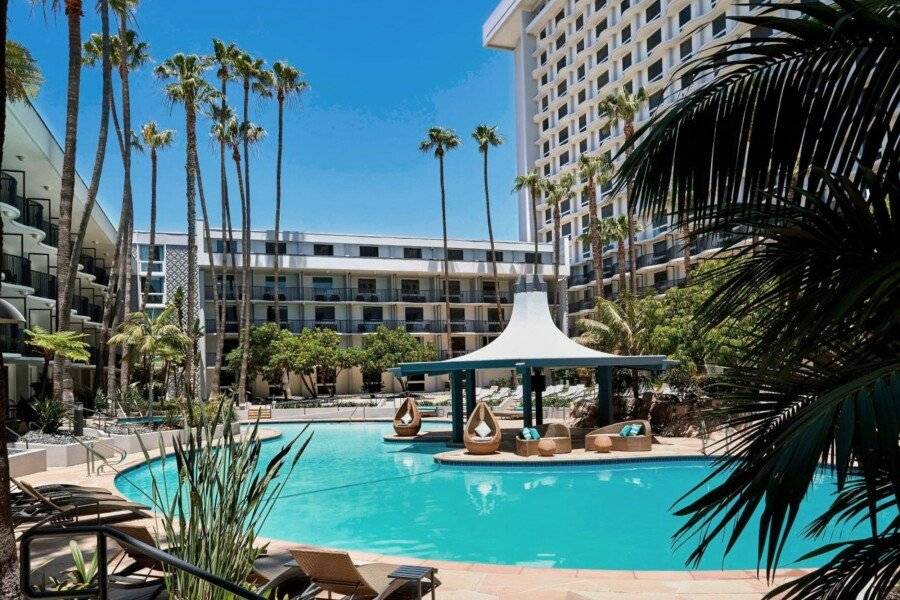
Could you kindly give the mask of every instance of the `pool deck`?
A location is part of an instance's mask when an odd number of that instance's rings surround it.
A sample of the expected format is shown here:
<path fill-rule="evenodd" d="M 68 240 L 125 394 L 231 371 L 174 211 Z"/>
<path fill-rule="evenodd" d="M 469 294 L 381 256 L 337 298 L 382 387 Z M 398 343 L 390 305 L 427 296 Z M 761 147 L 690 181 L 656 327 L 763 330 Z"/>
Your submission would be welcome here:
<path fill-rule="evenodd" d="M 762 598 L 771 587 L 764 576 L 748 570 L 718 571 L 626 571 L 548 568 L 434 560 L 350 551 L 351 557 L 359 563 L 386 562 L 397 564 L 427 564 L 437 567 L 442 584 L 437 593 L 439 600 L 685 600 L 754 600 Z M 572 454 L 549 458 L 509 459 L 502 462 L 526 462 L 540 464 L 561 460 L 606 460 L 627 458 L 632 459 L 638 454 L 651 458 L 682 456 L 700 457 L 700 441 L 686 438 L 660 438 L 651 453 L 611 453 L 605 456 L 576 449 Z M 24 481 L 33 484 L 56 483 L 71 483 L 95 487 L 103 487 L 115 492 L 115 472 L 87 477 L 85 465 L 53 469 L 23 477 Z M 34 566 L 56 570 L 67 561 L 68 551 L 41 546 L 36 548 Z M 276 567 L 290 561 L 288 549 L 300 544 L 273 539 L 269 541 L 268 556 L 263 560 Z M 809 571 L 795 569 L 784 569 L 777 573 L 772 585 L 782 583 Z M 144 457 L 137 452 L 116 468 L 120 472 L 144 462 Z M 266 439 L 278 437 L 279 433 L 260 424 Z M 466 456 L 467 461 L 475 459 L 497 462 L 500 455 L 483 457 Z M 456 449 L 440 454 L 450 459 L 463 454 L 464 450 Z M 151 527 L 154 520 L 148 520 L 146 524 Z"/>

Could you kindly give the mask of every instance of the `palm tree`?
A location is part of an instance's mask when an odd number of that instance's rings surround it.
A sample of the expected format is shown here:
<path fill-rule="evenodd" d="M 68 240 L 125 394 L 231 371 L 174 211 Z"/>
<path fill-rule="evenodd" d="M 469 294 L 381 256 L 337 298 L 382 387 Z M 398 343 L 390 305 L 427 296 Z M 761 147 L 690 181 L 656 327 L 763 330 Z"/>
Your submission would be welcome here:
<path fill-rule="evenodd" d="M 149 148 L 151 164 L 151 180 L 150 211 L 148 271 L 143 286 L 141 306 L 145 307 L 148 301 L 150 276 L 155 255 L 156 220 L 157 206 L 157 183 L 158 151 L 171 145 L 174 135 L 174 130 L 170 129 L 160 130 L 157 124 L 152 120 L 143 125 L 141 132 L 141 138 L 143 145 Z"/>
<path fill-rule="evenodd" d="M 503 143 L 503 139 L 497 131 L 497 127 L 484 124 L 479 124 L 471 135 L 476 142 L 483 157 L 483 181 L 485 197 L 486 219 L 489 238 L 492 272 L 494 281 L 496 308 L 500 324 L 505 321 L 501 303 L 500 285 L 498 273 L 492 223 L 488 175 L 488 152 L 490 147 L 497 147 Z"/>
<path fill-rule="evenodd" d="M 43 83 L 43 76 L 35 60 L 29 50 L 20 43 L 7 39 L 5 43 L 6 49 L 5 76 L 6 98 L 13 102 L 34 98 Z"/>
<path fill-rule="evenodd" d="M 680 539 L 699 533 L 691 560 L 700 560 L 709 540 L 726 532 L 730 540 L 747 533 L 751 514 L 766 507 L 755 536 L 769 576 L 780 563 L 786 539 L 794 533 L 796 510 L 825 461 L 838 477 L 833 503 L 807 528 L 808 535 L 829 536 L 833 527 L 861 523 L 867 530 L 856 539 L 821 546 L 823 566 L 771 592 L 790 599 L 874 597 L 887 596 L 900 579 L 896 550 L 900 543 L 896 408 L 900 394 L 900 301 L 897 215 L 900 156 L 897 127 L 900 12 L 896 4 L 811 1 L 768 7 L 734 20 L 752 25 L 763 22 L 775 35 L 724 42 L 687 69 L 684 76 L 706 82 L 677 100 L 637 130 L 617 180 L 619 190 L 629 184 L 643 214 L 673 213 L 677 224 L 688 224 L 694 232 L 723 235 L 725 248 L 740 257 L 717 268 L 721 282 L 696 315 L 705 328 L 727 323 L 758 310 L 765 312 L 735 366 L 725 371 L 725 426 L 735 428 L 729 452 L 677 511 L 687 518 Z"/>
<path fill-rule="evenodd" d="M 279 247 L 280 235 L 281 201 L 282 160 L 283 154 L 284 104 L 289 98 L 302 92 L 309 86 L 302 78 L 302 72 L 283 61 L 276 61 L 273 65 L 271 75 L 268 79 L 272 82 L 274 95 L 278 103 L 278 124 L 276 170 L 275 232 L 274 279 L 274 308 L 276 325 L 280 326 L 279 295 L 280 253 Z"/>
<path fill-rule="evenodd" d="M 553 231 L 554 247 L 553 251 L 555 292 L 557 297 L 557 324 L 560 330 L 564 330 L 562 304 L 560 300 L 564 292 L 559 275 L 561 258 L 563 251 L 563 246 L 561 230 L 561 220 L 560 205 L 563 200 L 572 200 L 575 195 L 574 191 L 575 179 L 574 174 L 566 173 L 556 182 L 547 181 L 544 188 L 547 195 L 547 203 L 551 207 L 553 220 Z"/>
<path fill-rule="evenodd" d="M 170 304 L 154 318 L 144 311 L 130 313 L 117 328 L 117 333 L 110 338 L 109 343 L 123 346 L 124 360 L 134 365 L 142 363 L 145 369 L 146 377 L 145 385 L 148 395 L 149 414 L 152 414 L 154 401 L 155 373 L 155 365 L 158 359 L 166 364 L 184 361 L 184 355 L 191 350 L 191 338 L 181 330 L 174 318 L 175 306 Z"/>
<path fill-rule="evenodd" d="M 543 185 L 543 180 L 537 170 L 533 170 L 523 175 L 519 175 L 514 179 L 513 192 L 519 192 L 527 189 L 530 199 L 532 218 L 532 234 L 534 245 L 534 252 L 533 273 L 536 277 L 538 273 L 538 234 L 537 199 L 541 192 Z"/>
<path fill-rule="evenodd" d="M 183 104 L 185 109 L 187 146 L 186 153 L 186 193 L 188 246 L 192 249 L 188 254 L 188 279 L 186 288 L 187 315 L 186 330 L 191 331 L 194 311 L 197 305 L 197 293 L 195 276 L 197 272 L 196 241 L 196 162 L 196 116 L 198 107 L 217 97 L 218 92 L 202 77 L 211 64 L 208 59 L 195 55 L 186 55 L 179 53 L 167 59 L 154 70 L 158 77 L 164 80 L 175 79 L 166 85 L 165 92 L 170 102 Z M 194 353 L 188 353 L 186 357 L 185 373 L 188 398 L 193 397 L 195 383 Z"/>
<path fill-rule="evenodd" d="M 623 128 L 625 141 L 626 155 L 630 152 L 630 142 L 634 135 L 634 120 L 643 104 L 647 99 L 647 95 L 644 89 L 640 88 L 635 94 L 623 91 L 611 94 L 599 102 L 599 114 L 605 114 L 610 121 L 617 120 L 623 121 Z M 631 187 L 629 184 L 626 188 L 627 203 L 626 201 L 629 230 L 628 235 L 631 285 L 632 293 L 636 294 L 637 290 L 636 275 L 636 257 L 634 204 L 632 200 Z"/>
<path fill-rule="evenodd" d="M 620 290 L 620 294 L 626 294 L 628 290 L 626 275 L 626 257 L 625 240 L 627 239 L 629 230 L 627 216 L 622 215 L 600 220 L 602 244 L 616 243 L 617 247 L 617 258 L 619 274 Z"/>
<path fill-rule="evenodd" d="M 582 153 L 578 161 L 578 170 L 581 181 L 586 184 L 589 206 L 589 216 L 588 231 L 595 277 L 595 298 L 603 298 L 603 267 L 601 235 L 597 202 L 597 190 L 611 181 L 614 173 L 614 168 L 610 159 L 604 156 L 590 156 Z"/>
<path fill-rule="evenodd" d="M 648 328 L 634 302 L 617 303 L 603 298 L 598 298 L 596 317 L 580 319 L 578 325 L 582 332 L 577 341 L 583 345 L 599 351 L 631 356 L 649 353 L 647 336 Z M 634 403 L 640 401 L 638 369 L 631 369 L 631 385 Z"/>
<path fill-rule="evenodd" d="M 420 151 L 424 153 L 433 153 L 439 164 L 439 176 L 441 200 L 441 207 L 443 234 L 443 291 L 445 310 L 447 345 L 448 353 L 450 349 L 451 332 L 450 315 L 449 284 L 449 267 L 445 188 L 444 171 L 444 157 L 446 152 L 459 147 L 460 141 L 453 129 L 433 127 L 427 131 L 426 136 L 419 146 Z"/>
<path fill-rule="evenodd" d="M 54 358 L 71 361 L 86 362 L 91 358 L 88 349 L 88 344 L 84 342 L 85 334 L 74 331 L 62 331 L 50 332 L 39 326 L 24 330 L 28 338 L 24 343 L 41 351 L 44 363 L 41 379 L 41 387 L 40 398 L 47 398 L 50 366 Z"/>

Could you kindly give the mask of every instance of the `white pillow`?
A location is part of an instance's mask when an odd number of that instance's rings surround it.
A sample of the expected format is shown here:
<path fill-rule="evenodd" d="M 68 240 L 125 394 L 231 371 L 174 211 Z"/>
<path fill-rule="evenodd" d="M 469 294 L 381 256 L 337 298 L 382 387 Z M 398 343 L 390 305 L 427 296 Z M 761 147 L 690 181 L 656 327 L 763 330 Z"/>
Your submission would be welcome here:
<path fill-rule="evenodd" d="M 488 438 L 491 433 L 491 428 L 483 421 L 481 421 L 478 426 L 473 431 L 481 438 Z"/>
<path fill-rule="evenodd" d="M 409 414 L 410 413 L 406 413 L 400 418 L 400 422 L 405 425 L 407 425 L 411 423 L 413 419 L 412 418 Z"/>

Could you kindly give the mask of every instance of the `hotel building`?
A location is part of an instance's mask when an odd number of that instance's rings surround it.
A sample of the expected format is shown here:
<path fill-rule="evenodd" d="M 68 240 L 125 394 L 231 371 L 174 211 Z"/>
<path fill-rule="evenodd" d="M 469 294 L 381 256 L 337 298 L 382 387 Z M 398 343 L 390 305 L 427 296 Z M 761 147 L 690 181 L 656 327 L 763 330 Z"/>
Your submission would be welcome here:
<path fill-rule="evenodd" d="M 752 8 L 727 0 L 502 0 L 483 26 L 483 42 L 486 47 L 511 51 L 514 55 L 517 167 L 521 174 L 533 169 L 551 180 L 576 169 L 581 154 L 614 156 L 624 142 L 623 123 L 610 121 L 597 107 L 602 99 L 618 91 L 634 93 L 643 88 L 649 97 L 634 122 L 637 126 L 693 85 L 676 70 L 688 60 L 721 41 L 747 32 L 749 28 L 729 20 L 729 16 L 748 13 Z M 641 223 L 636 238 L 637 262 L 636 282 L 640 293 L 660 293 L 684 280 L 683 242 L 666 216 Z M 578 239 L 588 226 L 588 197 L 583 185 L 574 201 L 561 202 L 563 243 L 570 258 L 568 309 L 573 322 L 593 308 L 594 273 L 590 244 Z M 606 297 L 617 295 L 619 285 L 615 244 L 603 247 L 603 278 Z M 600 219 L 626 214 L 625 195 L 611 196 L 608 186 L 598 192 Z M 551 209 L 541 198 L 537 207 L 540 241 L 553 244 Z M 531 240 L 531 210 L 526 192 L 519 195 L 519 234 L 521 240 Z M 710 255 L 717 246 L 717 239 L 697 239 L 691 248 L 692 261 Z M 771 32 L 755 27 L 749 35 L 767 36 Z"/>
<path fill-rule="evenodd" d="M 338 332 L 347 346 L 357 345 L 380 325 L 402 328 L 436 348 L 440 356 L 447 357 L 462 354 L 484 346 L 503 329 L 504 324 L 497 312 L 495 298 L 500 297 L 506 319 L 512 306 L 512 286 L 518 275 L 531 274 L 534 264 L 533 244 L 525 242 L 495 242 L 500 286 L 495 288 L 487 241 L 449 240 L 450 315 L 444 314 L 442 244 L 440 239 L 410 237 L 284 232 L 280 238 L 279 309 L 281 325 L 298 334 L 303 328 L 327 328 Z M 204 327 L 201 356 L 207 370 L 214 365 L 217 336 L 224 336 L 225 352 L 238 346 L 239 325 L 238 297 L 241 275 L 226 279 L 226 318 L 223 331 L 217 330 L 213 286 L 218 280 L 223 259 L 230 262 L 232 250 L 239 268 L 241 264 L 241 241 L 236 238 L 231 249 L 220 231 L 212 230 L 213 251 L 210 256 L 200 235 L 197 239 L 199 320 Z M 134 238 L 141 276 L 150 276 L 149 309 L 160 311 L 176 289 L 186 287 L 188 246 L 185 233 L 159 233 L 152 262 L 147 232 L 136 232 Z M 252 318 L 255 325 L 275 321 L 274 291 L 275 241 L 273 231 L 252 231 L 250 246 Z M 360 392 L 363 382 L 359 368 L 342 372 L 337 382 L 326 381 L 320 373 L 316 381 L 323 392 L 334 386 L 339 394 Z M 444 390 L 447 377 L 421 377 L 408 383 L 413 391 Z M 548 282 L 552 277 L 552 247 L 539 245 L 538 274 Z M 399 384 L 387 373 L 382 380 L 385 391 L 399 391 Z M 257 380 L 253 392 L 259 396 L 269 395 L 264 381 Z M 510 373 L 484 373 L 479 385 Z M 290 382 L 292 395 L 301 394 L 301 382 L 296 377 Z M 231 384 L 233 375 L 223 372 L 222 384 Z M 448 344 L 445 325 L 448 317 L 452 333 Z M 568 275 L 568 267 L 562 267 L 561 277 Z"/>
<path fill-rule="evenodd" d="M 32 105 L 26 101 L 6 104 L 6 130 L 0 186 L 0 217 L 3 221 L 2 285 L 0 289 L 0 343 L 9 378 L 9 395 L 13 409 L 20 398 L 29 398 L 40 380 L 44 361 L 39 352 L 25 344 L 24 329 L 39 326 L 50 331 L 56 330 L 57 258 L 59 199 L 63 149 Z M 102 314 L 103 296 L 109 281 L 108 270 L 114 253 L 116 230 L 98 200 L 92 211 L 78 268 L 71 317 L 72 328 L 83 332 L 94 359 Z M 90 389 L 94 366 L 75 362 L 72 371 L 76 394 Z M 80 223 L 88 190 L 83 180 L 76 176 L 73 223 Z"/>

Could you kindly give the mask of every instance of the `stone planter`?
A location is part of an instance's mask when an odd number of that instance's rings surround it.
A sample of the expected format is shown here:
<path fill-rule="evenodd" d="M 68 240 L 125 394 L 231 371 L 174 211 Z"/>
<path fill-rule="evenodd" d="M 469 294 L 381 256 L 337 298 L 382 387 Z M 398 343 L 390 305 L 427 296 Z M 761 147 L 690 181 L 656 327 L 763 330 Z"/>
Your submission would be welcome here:
<path fill-rule="evenodd" d="M 10 477 L 20 477 L 47 470 L 47 456 L 45 448 L 32 448 L 9 455 L 9 461 Z"/>
<path fill-rule="evenodd" d="M 67 467 L 86 463 L 88 460 L 87 450 L 83 445 L 77 442 L 69 444 L 43 444 L 29 443 L 29 449 L 41 449 L 45 451 L 46 457 L 46 468 Z M 101 455 L 108 458 L 115 454 L 115 450 L 102 446 L 97 446 L 94 451 Z M 25 444 L 21 442 L 17 442 L 14 446 L 18 449 L 25 449 Z M 84 443 L 90 443 L 90 439 Z"/>

